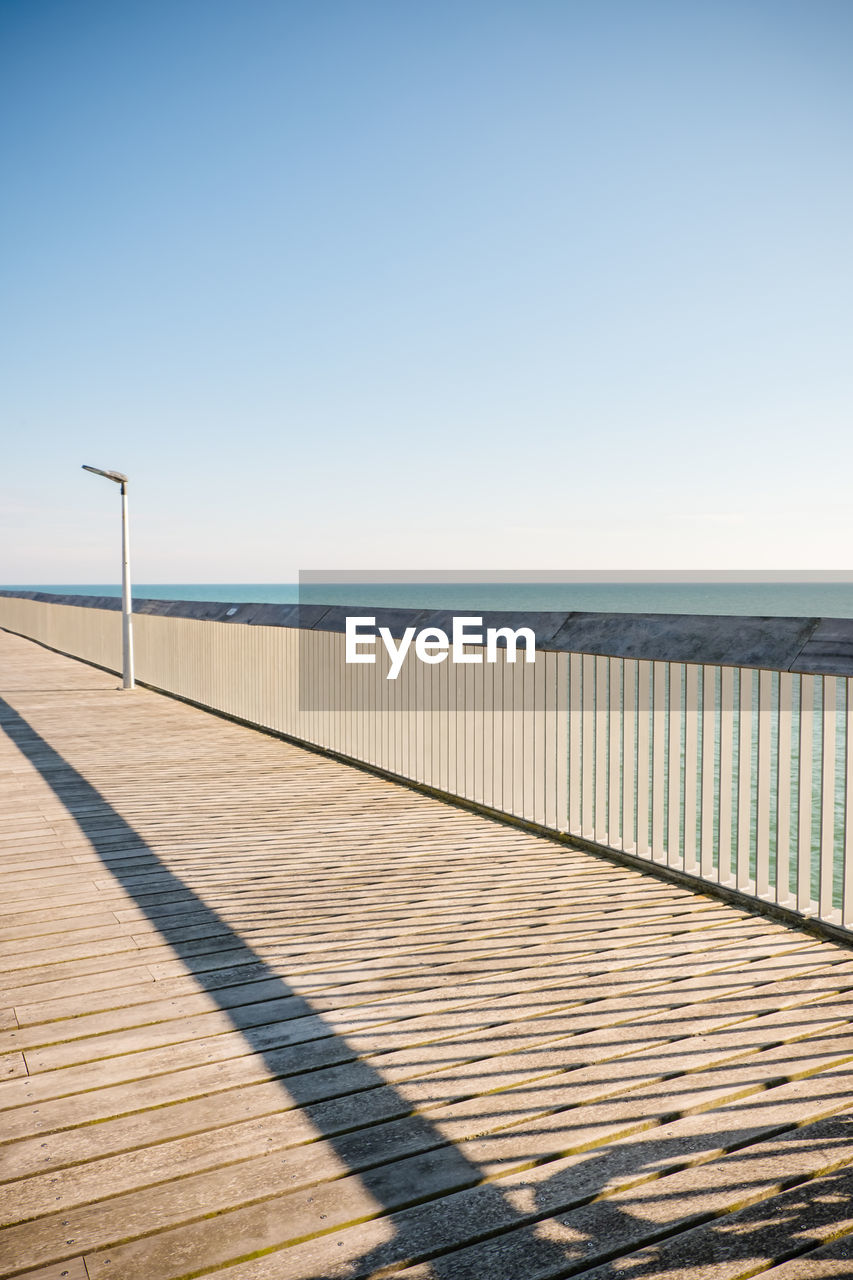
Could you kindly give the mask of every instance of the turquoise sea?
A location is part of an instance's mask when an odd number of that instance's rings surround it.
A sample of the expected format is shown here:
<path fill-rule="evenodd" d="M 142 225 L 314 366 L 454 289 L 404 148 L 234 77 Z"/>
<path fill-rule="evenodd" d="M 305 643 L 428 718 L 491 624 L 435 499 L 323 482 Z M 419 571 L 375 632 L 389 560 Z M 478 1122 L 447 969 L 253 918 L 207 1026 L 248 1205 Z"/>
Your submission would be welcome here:
<path fill-rule="evenodd" d="M 460 609 L 499 609 L 778 616 L 813 616 L 853 618 L 853 581 L 749 582 L 600 582 L 564 583 L 400 583 L 323 585 L 194 583 L 190 584 L 134 584 L 133 593 L 136 598 L 202 600 L 235 603 L 316 603 Z M 6 588 L 88 595 L 121 595 L 119 584 L 18 584 Z"/>

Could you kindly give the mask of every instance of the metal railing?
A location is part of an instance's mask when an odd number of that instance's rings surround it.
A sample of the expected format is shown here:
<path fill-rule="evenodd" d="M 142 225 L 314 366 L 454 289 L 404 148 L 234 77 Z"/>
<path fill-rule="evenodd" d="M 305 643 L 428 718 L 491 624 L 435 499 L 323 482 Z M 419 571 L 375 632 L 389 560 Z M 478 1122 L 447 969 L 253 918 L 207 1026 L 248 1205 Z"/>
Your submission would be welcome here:
<path fill-rule="evenodd" d="M 853 679 L 724 666 L 669 663 L 571 655 L 569 689 L 569 834 L 836 925 L 850 927 L 853 922 L 853 760 L 848 729 Z"/>
<path fill-rule="evenodd" d="M 138 679 L 148 685 L 429 788 L 724 890 L 847 930 L 853 930 L 853 759 L 848 728 L 853 679 L 843 675 L 798 674 L 765 668 L 539 651 L 535 663 L 509 663 L 503 650 L 493 666 L 410 665 L 397 682 L 385 680 L 387 665 L 346 667 L 341 632 L 203 621 L 141 613 L 135 616 Z M 0 626 L 118 672 L 121 665 L 121 620 L 117 611 L 0 596 Z"/>

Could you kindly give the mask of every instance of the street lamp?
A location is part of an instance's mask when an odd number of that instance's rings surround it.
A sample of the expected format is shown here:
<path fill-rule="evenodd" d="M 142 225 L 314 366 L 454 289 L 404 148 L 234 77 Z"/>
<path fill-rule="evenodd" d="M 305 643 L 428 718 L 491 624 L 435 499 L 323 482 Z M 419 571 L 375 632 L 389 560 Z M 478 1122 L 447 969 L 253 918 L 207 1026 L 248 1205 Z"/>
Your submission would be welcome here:
<path fill-rule="evenodd" d="M 82 469 L 104 477 L 120 485 L 122 509 L 122 645 L 123 689 L 134 689 L 133 647 L 132 638 L 130 573 L 129 568 L 129 541 L 127 495 L 128 477 L 115 470 L 103 470 L 83 464 Z"/>

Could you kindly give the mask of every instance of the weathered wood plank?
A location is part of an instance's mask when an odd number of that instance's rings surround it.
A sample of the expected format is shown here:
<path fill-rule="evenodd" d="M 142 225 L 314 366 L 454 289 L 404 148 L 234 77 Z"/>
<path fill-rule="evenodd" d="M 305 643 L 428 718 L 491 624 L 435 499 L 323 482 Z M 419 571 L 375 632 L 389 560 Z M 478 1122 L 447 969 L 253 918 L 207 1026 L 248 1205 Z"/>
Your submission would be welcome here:
<path fill-rule="evenodd" d="M 0 1055 L 0 1082 L 10 1081 L 27 1075 L 27 1067 L 22 1052 L 7 1052 Z"/>

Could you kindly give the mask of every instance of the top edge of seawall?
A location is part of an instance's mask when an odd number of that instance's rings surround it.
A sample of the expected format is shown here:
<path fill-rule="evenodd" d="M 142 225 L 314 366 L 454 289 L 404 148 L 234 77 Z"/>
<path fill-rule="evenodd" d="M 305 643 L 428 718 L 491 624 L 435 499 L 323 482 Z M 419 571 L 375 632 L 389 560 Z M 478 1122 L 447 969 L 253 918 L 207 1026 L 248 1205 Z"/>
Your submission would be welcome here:
<path fill-rule="evenodd" d="M 564 612 L 471 610 L 472 616 L 481 618 L 483 627 L 531 627 L 540 650 L 651 660 L 762 668 L 800 673 L 853 676 L 853 619 L 838 618 L 649 613 Z M 406 627 L 438 627 L 450 632 L 453 617 L 463 616 L 460 610 L 417 609 L 309 604 L 238 603 L 134 599 L 133 614 L 343 633 L 347 616 L 374 617 L 376 627 L 385 626 L 398 639 Z M 113 611 L 122 609 L 119 596 L 92 596 L 0 589 L 0 597 Z"/>

